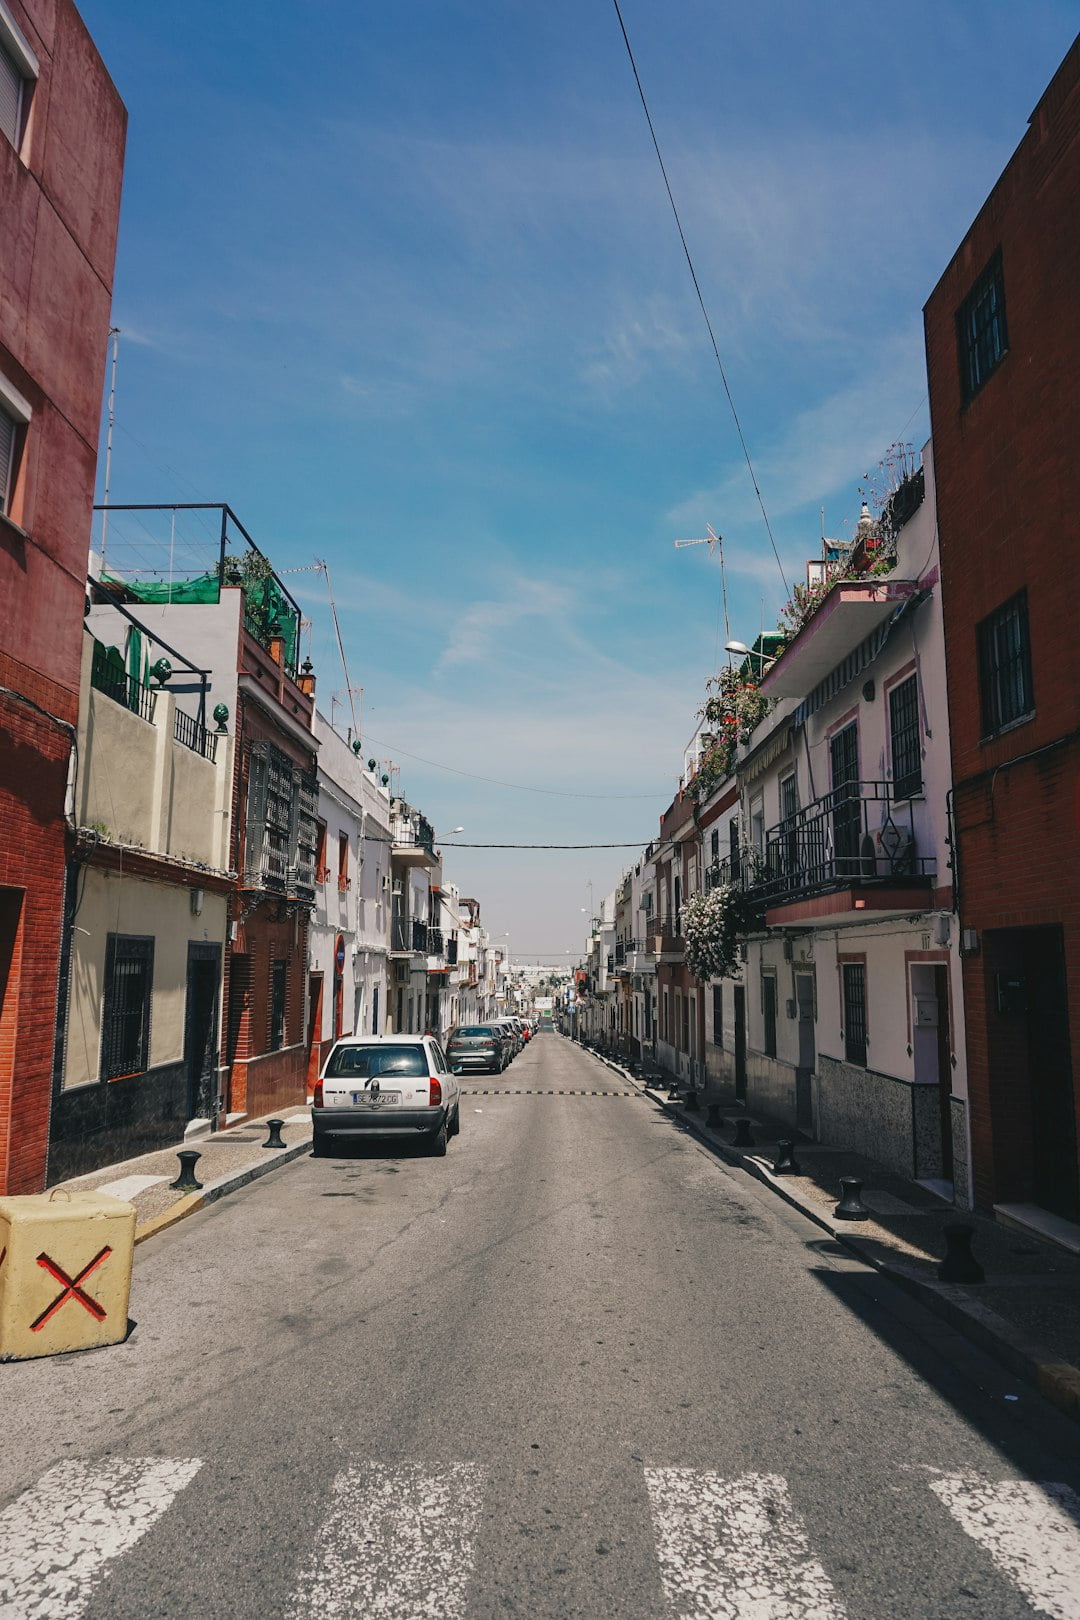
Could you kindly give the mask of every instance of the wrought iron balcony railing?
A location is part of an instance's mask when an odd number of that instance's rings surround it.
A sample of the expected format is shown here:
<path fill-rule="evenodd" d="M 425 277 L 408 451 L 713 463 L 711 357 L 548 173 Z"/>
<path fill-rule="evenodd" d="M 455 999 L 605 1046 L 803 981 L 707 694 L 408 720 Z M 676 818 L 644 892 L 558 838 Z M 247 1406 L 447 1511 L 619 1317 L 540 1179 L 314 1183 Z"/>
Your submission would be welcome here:
<path fill-rule="evenodd" d="M 91 687 L 152 724 L 154 718 L 157 694 L 155 689 L 148 687 L 127 672 L 117 652 L 95 641 L 92 652 Z"/>
<path fill-rule="evenodd" d="M 798 810 L 767 832 L 763 855 L 748 857 L 753 870 L 747 873 L 746 890 L 756 900 L 769 904 L 851 886 L 928 885 L 936 870 L 936 859 L 918 854 L 912 804 L 906 804 L 898 819 L 889 781 L 851 781 Z"/>
<path fill-rule="evenodd" d="M 208 730 L 194 717 L 178 709 L 174 713 L 174 737 L 176 741 L 210 761 L 215 761 L 218 734 Z"/>

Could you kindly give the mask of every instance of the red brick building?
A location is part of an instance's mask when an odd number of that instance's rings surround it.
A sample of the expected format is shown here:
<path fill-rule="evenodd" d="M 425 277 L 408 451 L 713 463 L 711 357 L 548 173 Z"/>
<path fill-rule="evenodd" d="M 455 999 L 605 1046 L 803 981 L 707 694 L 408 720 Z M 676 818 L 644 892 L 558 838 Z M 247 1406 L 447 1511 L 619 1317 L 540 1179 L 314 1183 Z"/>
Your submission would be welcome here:
<path fill-rule="evenodd" d="M 66 0 L 10 0 L 0 16 L 0 688 L 0 1192 L 29 1193 L 45 1185 L 66 851 L 65 801 L 77 722 L 86 570 L 125 143 L 126 111 L 75 8 Z"/>
<path fill-rule="evenodd" d="M 926 304 L 925 325 L 937 490 L 945 638 L 949 671 L 956 871 L 964 965 L 975 1200 L 1041 1225 L 1080 1221 L 1077 1090 L 1073 1072 L 1080 1034 L 1080 643 L 1072 613 L 1080 592 L 1080 547 L 1074 479 L 1080 428 L 1080 40 L 1074 45 L 1031 116 L 1030 127 Z"/>

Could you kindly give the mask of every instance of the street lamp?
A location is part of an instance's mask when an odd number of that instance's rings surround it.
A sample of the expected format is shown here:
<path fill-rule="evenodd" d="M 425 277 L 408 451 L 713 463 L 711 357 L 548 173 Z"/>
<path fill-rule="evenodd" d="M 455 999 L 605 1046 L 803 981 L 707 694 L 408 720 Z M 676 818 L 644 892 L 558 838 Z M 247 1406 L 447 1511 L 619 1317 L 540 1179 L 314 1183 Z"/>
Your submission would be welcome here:
<path fill-rule="evenodd" d="M 760 650 L 748 647 L 742 642 L 735 640 L 726 641 L 724 651 L 745 659 L 756 659 L 758 663 L 758 672 L 759 676 L 776 661 L 775 657 L 770 657 Z"/>
<path fill-rule="evenodd" d="M 449 830 L 451 831 L 448 836 L 452 836 L 464 832 L 465 828 L 461 826 L 457 826 Z"/>

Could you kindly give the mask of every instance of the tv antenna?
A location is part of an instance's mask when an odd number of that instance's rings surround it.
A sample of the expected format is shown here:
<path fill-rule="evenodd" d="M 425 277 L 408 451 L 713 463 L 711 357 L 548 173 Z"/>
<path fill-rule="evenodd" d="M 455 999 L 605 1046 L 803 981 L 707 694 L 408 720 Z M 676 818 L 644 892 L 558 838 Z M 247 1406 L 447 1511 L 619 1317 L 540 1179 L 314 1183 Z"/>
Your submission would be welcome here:
<path fill-rule="evenodd" d="M 684 538 L 674 540 L 676 550 L 705 544 L 709 546 L 710 558 L 719 554 L 724 628 L 726 642 L 731 640 L 729 620 L 725 569 L 722 536 L 715 531 L 711 524 L 706 524 L 706 536 L 698 538 Z"/>

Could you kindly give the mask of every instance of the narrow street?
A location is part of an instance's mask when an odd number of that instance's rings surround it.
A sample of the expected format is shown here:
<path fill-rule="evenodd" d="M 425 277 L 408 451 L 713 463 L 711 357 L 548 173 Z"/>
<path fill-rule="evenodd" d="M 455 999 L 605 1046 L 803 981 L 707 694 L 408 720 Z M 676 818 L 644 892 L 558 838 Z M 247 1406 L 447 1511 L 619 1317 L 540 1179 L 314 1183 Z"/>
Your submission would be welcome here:
<path fill-rule="evenodd" d="M 664 1617 L 680 1615 L 873 1620 L 1080 1614 L 1074 1544 L 1055 1534 L 1058 1488 L 1080 1484 L 1080 1452 L 1073 1427 L 1003 1373 L 761 1188 L 719 1162 L 598 1059 L 546 1033 L 498 1079 L 465 1081 L 461 1133 L 444 1160 L 371 1151 L 324 1160 L 301 1159 L 140 1247 L 136 1255 L 130 1338 L 115 1349 L 3 1368 L 5 1442 L 0 1468 L 0 1614 L 121 1620 L 176 1614 L 246 1620 L 271 1616 Z"/>

